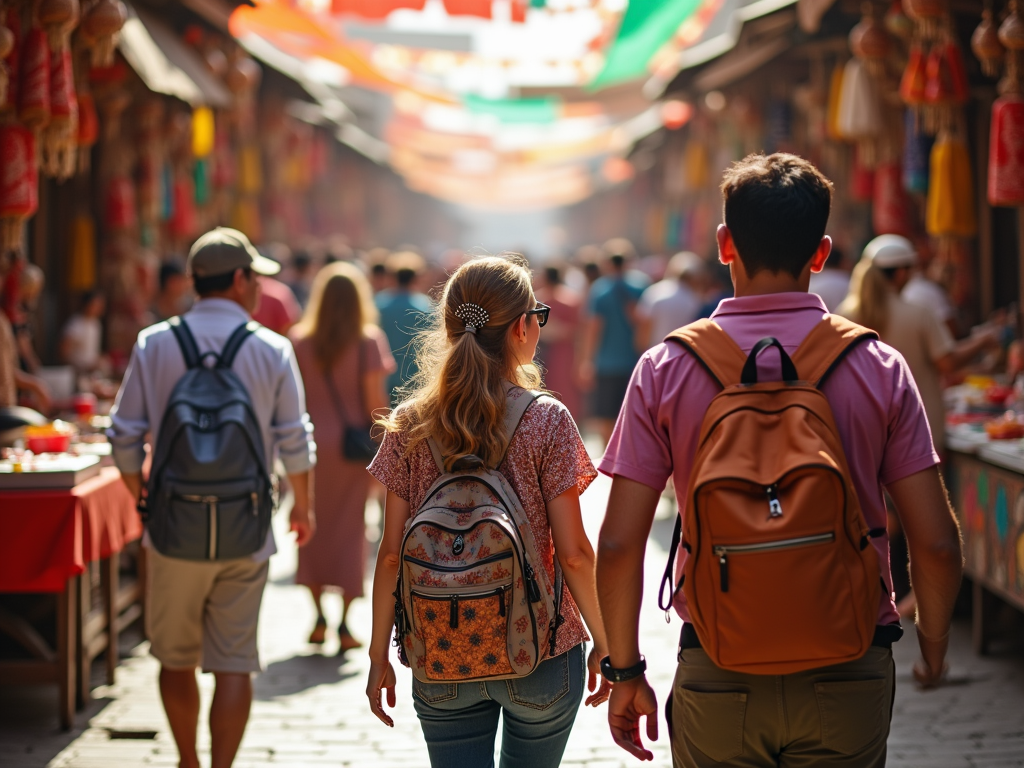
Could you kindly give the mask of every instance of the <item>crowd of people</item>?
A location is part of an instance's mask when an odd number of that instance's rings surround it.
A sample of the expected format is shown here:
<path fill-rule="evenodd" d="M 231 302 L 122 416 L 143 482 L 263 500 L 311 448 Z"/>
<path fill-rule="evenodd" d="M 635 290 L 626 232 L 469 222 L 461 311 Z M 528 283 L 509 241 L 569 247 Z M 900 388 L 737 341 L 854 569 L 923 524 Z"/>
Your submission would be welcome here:
<path fill-rule="evenodd" d="M 778 765 L 784 754 L 819 764 L 883 766 L 893 684 L 891 645 L 901 636 L 900 616 L 917 615 L 922 658 L 914 674 L 924 687 L 939 682 L 960 568 L 958 532 L 938 473 L 944 420 L 938 379 L 1000 342 L 1000 328 L 987 328 L 958 343 L 931 306 L 942 289 L 919 271 L 917 249 L 903 237 L 883 236 L 869 242 L 852 273 L 826 266 L 833 249 L 826 233 L 832 186 L 812 164 L 790 155 L 754 155 L 727 170 L 715 259 L 692 253 L 641 257 L 629 240 L 619 239 L 532 264 L 522 255 L 426 257 L 415 249 L 255 248 L 242 233 L 220 227 L 197 240 L 186 260 L 165 262 L 151 311 L 153 324 L 140 333 L 111 414 L 114 459 L 145 514 L 150 559 L 146 619 L 152 654 L 161 662 L 160 691 L 183 768 L 197 767 L 198 668 L 216 674 L 216 691 L 210 714 L 213 768 L 231 766 L 245 729 L 259 657 L 255 631 L 270 556 L 276 551 L 262 477 L 285 475 L 299 555 L 295 581 L 308 589 L 317 613 L 308 641 L 319 646 L 336 630 L 342 653 L 369 645 L 369 708 L 389 726 L 396 695 L 391 643 L 414 669 L 414 700 L 433 766 L 489 766 L 502 716 L 502 767 L 558 765 L 580 703 L 608 705 L 614 741 L 639 759 L 650 759 L 639 730 L 657 738 L 657 694 L 646 684 L 638 628 L 645 546 L 659 497 L 670 482 L 682 490 L 715 458 L 706 415 L 730 392 L 766 392 L 809 357 L 835 363 L 813 380 L 834 415 L 828 461 L 859 502 L 871 587 L 857 594 L 873 627 L 856 651 L 773 663 L 756 635 L 773 627 L 740 634 L 731 664 L 693 602 L 702 580 L 713 580 L 722 595 L 744 591 L 742 554 L 729 577 L 725 546 L 714 548 L 721 568 L 700 570 L 696 536 L 685 527 L 677 565 L 666 573 L 671 606 L 685 621 L 670 717 L 675 765 Z M 427 548 L 410 549 L 408 523 L 428 506 L 450 504 L 452 519 L 486 526 L 493 515 L 445 494 L 446 482 L 465 493 L 472 475 L 492 484 L 488 504 L 507 511 L 527 540 L 508 572 L 497 554 L 501 531 L 482 544 L 476 528 L 435 530 Z M 704 513 L 704 502 L 725 509 L 764 502 L 770 526 L 800 515 L 807 473 L 753 483 L 756 494 L 731 488 L 680 499 L 681 525 Z M 88 293 L 62 333 L 59 355 L 84 375 L 100 366 L 104 297 Z M 0 318 L 0 407 L 21 387 L 45 406 L 45 388 L 31 384 L 32 345 Z M 893 500 L 911 553 L 915 596 L 897 607 L 893 590 L 885 493 Z M 364 509 L 373 497 L 382 505 L 384 525 L 373 576 L 372 627 L 351 626 L 348 608 L 363 595 L 369 553 Z M 600 471 L 614 479 L 597 551 L 583 530 L 579 498 Z M 758 441 L 763 424 L 745 427 L 749 445 L 731 444 L 718 461 L 775 466 L 779 457 Z M 204 478 L 178 477 L 168 456 L 182 450 L 214 457 Z M 822 686 L 836 684 L 828 737 L 817 715 L 780 723 L 777 712 L 817 711 Z M 179 384 L 204 365 L 215 365 L 217 393 L 183 396 Z M 527 633 L 532 615 L 534 633 L 550 626 L 550 644 L 512 657 L 513 631 Z M 821 324 L 845 332 L 843 349 L 802 350 Z M 492 651 L 505 629 L 482 632 L 484 616 L 507 616 L 509 667 Z M 203 529 L 202 560 L 166 553 Z M 341 624 L 329 629 L 322 604 L 329 592 L 342 597 Z M 577 425 L 600 439 L 606 451 L 595 469 Z M 239 437 L 257 468 L 246 477 L 229 449 Z M 403 602 L 402 582 L 413 572 L 420 592 L 415 607 Z M 460 571 L 469 555 L 489 564 L 485 575 Z M 863 681 L 864 696 L 842 700 L 848 681 Z M 499 571 L 512 580 L 482 593 L 482 583 Z M 171 410 L 182 427 L 171 436 L 161 429 Z M 532 613 L 546 595 L 554 601 L 553 616 Z M 744 672 L 776 663 L 775 676 Z M 218 548 L 237 545 L 232 558 L 217 557 Z M 42 277 L 26 269 L 29 288 Z"/>

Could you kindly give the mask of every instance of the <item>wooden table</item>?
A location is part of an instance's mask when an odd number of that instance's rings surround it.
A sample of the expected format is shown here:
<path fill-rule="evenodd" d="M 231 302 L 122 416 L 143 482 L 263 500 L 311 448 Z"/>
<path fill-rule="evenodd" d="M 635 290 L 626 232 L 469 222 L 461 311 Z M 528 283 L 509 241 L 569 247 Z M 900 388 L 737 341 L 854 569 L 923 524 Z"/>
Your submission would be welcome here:
<path fill-rule="evenodd" d="M 0 660 L 0 681 L 7 683 L 58 683 L 60 726 L 70 729 L 76 704 L 83 707 L 89 697 L 89 669 L 92 659 L 107 648 L 107 680 L 112 684 L 117 663 L 117 634 L 142 614 L 144 578 L 120 584 L 119 559 L 125 545 L 141 537 L 142 527 L 134 502 L 115 469 L 107 468 L 95 477 L 67 490 L 2 491 L 0 500 L 0 594 L 21 596 L 16 599 L 19 611 L 0 606 L 0 631 L 29 653 L 29 659 Z M 36 625 L 55 607 L 55 642 L 50 643 Z M 93 577 L 98 575 L 100 606 L 92 606 Z"/>

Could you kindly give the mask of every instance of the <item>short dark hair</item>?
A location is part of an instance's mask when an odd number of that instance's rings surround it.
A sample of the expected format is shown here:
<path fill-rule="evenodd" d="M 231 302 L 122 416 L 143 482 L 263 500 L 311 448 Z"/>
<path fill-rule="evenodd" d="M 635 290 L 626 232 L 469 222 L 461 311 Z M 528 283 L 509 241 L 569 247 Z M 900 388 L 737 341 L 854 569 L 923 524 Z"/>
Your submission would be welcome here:
<path fill-rule="evenodd" d="M 725 172 L 721 186 L 725 223 L 731 234 L 740 258 L 748 275 L 752 276 L 761 271 L 786 272 L 797 277 L 813 256 L 824 234 L 830 213 L 833 185 L 813 164 L 795 155 L 783 153 L 769 155 L 753 154 L 735 163 Z"/>
<path fill-rule="evenodd" d="M 158 277 L 159 288 L 162 292 L 166 287 L 171 278 L 178 276 L 185 276 L 186 272 L 184 266 L 178 260 L 171 260 L 161 264 Z"/>
<path fill-rule="evenodd" d="M 205 297 L 210 294 L 224 292 L 231 288 L 234 281 L 234 276 L 237 269 L 233 271 L 204 277 L 194 276 L 193 283 L 196 294 L 201 298 Z M 251 278 L 252 272 L 251 267 L 239 267 L 247 278 Z"/>

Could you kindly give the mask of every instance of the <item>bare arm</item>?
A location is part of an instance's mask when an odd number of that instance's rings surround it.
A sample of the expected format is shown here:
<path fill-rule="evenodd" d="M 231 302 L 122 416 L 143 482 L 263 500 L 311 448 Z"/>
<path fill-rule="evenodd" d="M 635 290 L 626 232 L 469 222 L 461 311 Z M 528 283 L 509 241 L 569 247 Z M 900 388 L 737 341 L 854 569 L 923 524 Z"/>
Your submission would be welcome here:
<path fill-rule="evenodd" d="M 364 406 L 368 416 L 372 419 L 390 410 L 390 404 L 385 386 L 387 373 L 380 369 L 363 375 L 363 388 L 365 400 Z"/>
<path fill-rule="evenodd" d="M 49 388 L 43 380 L 37 377 L 27 373 L 16 367 L 14 371 L 14 376 L 15 384 L 18 389 L 30 392 L 34 397 L 38 406 L 39 410 L 45 413 L 50 411 L 52 405 L 52 401 Z"/>
<path fill-rule="evenodd" d="M 606 619 L 610 661 L 614 668 L 627 668 L 640 660 L 639 619 L 642 600 L 645 551 L 660 493 L 649 486 L 617 475 L 613 481 L 605 519 L 600 533 L 597 561 L 597 586 L 601 612 Z M 614 740 L 624 749 L 642 760 L 653 760 L 653 754 L 644 748 L 639 735 L 639 719 L 647 717 L 647 735 L 652 740 L 657 740 L 657 699 L 645 677 L 641 677 L 614 686 L 609 705 L 609 723 Z"/>
<path fill-rule="evenodd" d="M 383 533 L 375 564 L 372 592 L 372 628 L 369 652 L 371 666 L 366 691 L 371 710 L 386 725 L 393 727 L 393 720 L 382 708 L 381 691 L 386 689 L 388 706 L 393 708 L 396 704 L 395 689 L 396 680 L 394 670 L 389 659 L 389 650 L 394 624 L 395 593 L 400 562 L 400 553 L 405 524 L 410 514 L 410 503 L 388 490 L 386 497 Z"/>
<path fill-rule="evenodd" d="M 315 531 L 315 517 L 313 509 L 312 470 L 288 475 L 289 482 L 293 490 L 294 501 L 290 515 L 290 530 L 297 533 L 296 544 L 301 547 L 310 541 Z"/>
<path fill-rule="evenodd" d="M 980 353 L 998 344 L 998 336 L 995 330 L 986 330 L 971 336 L 956 343 L 955 347 L 948 353 L 934 362 L 937 369 L 945 376 L 967 365 Z"/>
<path fill-rule="evenodd" d="M 598 602 L 595 577 L 596 557 L 582 522 L 578 489 L 574 486 L 546 504 L 557 559 L 570 592 L 581 612 L 595 644 L 588 661 L 589 670 L 588 689 L 593 692 L 596 687 L 600 661 L 608 652 L 607 640 Z M 588 698 L 587 704 L 595 706 L 607 700 L 611 687 L 604 682 L 597 694 Z"/>
<path fill-rule="evenodd" d="M 918 636 L 924 667 L 915 668 L 915 674 L 922 685 L 929 686 L 938 682 L 943 670 L 951 618 L 963 571 L 963 559 L 960 532 L 938 469 L 930 468 L 887 485 L 887 489 L 895 503 L 906 535 L 910 557 L 911 580 L 917 600 L 917 616 Z"/>

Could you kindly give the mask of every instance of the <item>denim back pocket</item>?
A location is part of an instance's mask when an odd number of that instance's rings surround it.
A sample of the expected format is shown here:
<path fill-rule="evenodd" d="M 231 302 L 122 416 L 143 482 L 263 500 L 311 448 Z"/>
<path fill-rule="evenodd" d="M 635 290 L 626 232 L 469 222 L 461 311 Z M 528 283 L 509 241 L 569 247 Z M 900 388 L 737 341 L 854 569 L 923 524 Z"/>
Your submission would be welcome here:
<path fill-rule="evenodd" d="M 506 680 L 509 697 L 513 703 L 538 710 L 546 710 L 567 694 L 570 686 L 569 673 L 569 652 L 543 662 L 533 673 L 524 677 Z"/>
<path fill-rule="evenodd" d="M 451 683 L 424 683 L 413 677 L 413 695 L 428 704 L 437 704 L 443 702 L 450 701 L 456 698 L 458 694 L 457 684 Z"/>

